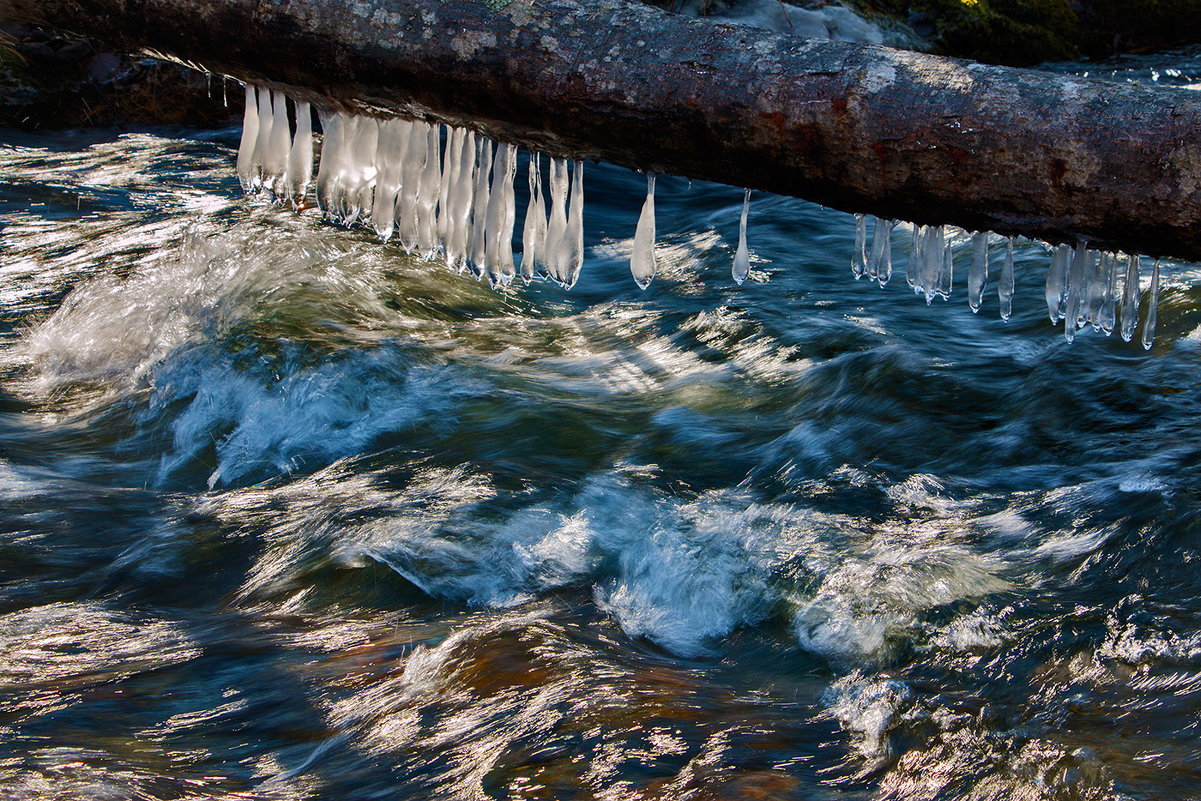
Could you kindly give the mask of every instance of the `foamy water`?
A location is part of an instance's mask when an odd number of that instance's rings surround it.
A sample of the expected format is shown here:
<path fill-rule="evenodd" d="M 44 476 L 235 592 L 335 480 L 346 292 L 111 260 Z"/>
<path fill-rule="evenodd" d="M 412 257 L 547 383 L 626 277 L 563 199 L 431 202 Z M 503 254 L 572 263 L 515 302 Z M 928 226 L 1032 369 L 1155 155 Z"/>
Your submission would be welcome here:
<path fill-rule="evenodd" d="M 584 273 L 570 293 L 541 282 L 500 292 L 376 241 L 373 234 L 241 199 L 234 169 L 238 130 L 8 136 L 0 149 L 0 299 L 0 785 L 16 798 L 598 798 L 1190 798 L 1201 762 L 1195 731 L 1201 676 L 1199 553 L 1196 265 L 1167 264 L 1154 349 L 1084 331 L 1070 347 L 1045 318 L 1045 246 L 1019 241 L 1013 319 L 1000 321 L 994 295 L 973 315 L 959 275 L 950 302 L 927 305 L 902 286 L 879 287 L 850 278 L 854 218 L 795 200 L 754 194 L 748 215 L 749 280 L 731 281 L 743 192 L 660 176 L 656 188 L 657 277 L 643 293 L 627 268 L 647 180 L 625 170 L 589 164 Z"/>

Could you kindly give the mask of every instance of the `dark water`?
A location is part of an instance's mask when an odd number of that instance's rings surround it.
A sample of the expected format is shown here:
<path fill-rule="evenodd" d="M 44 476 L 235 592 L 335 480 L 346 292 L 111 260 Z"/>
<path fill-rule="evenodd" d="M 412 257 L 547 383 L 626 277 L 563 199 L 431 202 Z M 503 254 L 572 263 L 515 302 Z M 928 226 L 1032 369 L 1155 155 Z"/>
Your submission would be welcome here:
<path fill-rule="evenodd" d="M 353 231 L 242 199 L 232 170 L 238 130 L 2 136 L 0 160 L 0 796 L 31 799 L 718 798 L 1160 799 L 1201 797 L 1201 320 L 1196 265 L 1167 263 L 1154 349 L 1087 332 L 1069 347 L 1045 317 L 1045 246 L 1019 241 L 1014 319 L 997 318 L 994 275 L 984 312 L 973 316 L 964 299 L 962 267 L 951 302 L 926 306 L 900 279 L 908 233 L 897 231 L 898 278 L 884 290 L 849 278 L 853 218 L 797 200 L 755 194 L 750 211 L 751 281 L 739 288 L 730 279 L 742 191 L 660 177 L 657 196 L 660 274 L 646 293 L 634 287 L 626 263 L 645 184 L 641 175 L 593 164 L 587 174 L 585 275 L 570 294 L 542 283 L 499 293 Z M 1122 68 L 1150 79 L 1142 61 Z"/>

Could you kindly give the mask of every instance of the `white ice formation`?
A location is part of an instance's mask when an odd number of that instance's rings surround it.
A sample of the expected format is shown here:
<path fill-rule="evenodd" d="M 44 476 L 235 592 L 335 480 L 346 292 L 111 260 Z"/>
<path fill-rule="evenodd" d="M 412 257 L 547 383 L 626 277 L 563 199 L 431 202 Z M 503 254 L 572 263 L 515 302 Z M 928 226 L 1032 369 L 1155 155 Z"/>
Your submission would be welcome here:
<path fill-rule="evenodd" d="M 372 228 L 382 241 L 395 237 L 406 251 L 431 259 L 439 257 L 459 273 L 467 270 L 499 287 L 519 276 L 527 283 L 536 278 L 550 279 L 569 289 L 578 280 L 583 264 L 583 161 L 549 159 L 549 220 L 539 154 L 529 154 L 530 198 L 521 231 L 522 250 L 519 270 L 514 261 L 513 239 L 516 223 L 514 180 L 518 165 L 517 145 L 495 142 L 466 129 L 401 118 L 383 119 L 319 109 L 323 133 L 321 156 L 316 182 L 316 201 L 326 219 L 348 227 L 359 222 Z M 247 194 L 263 194 L 276 202 L 304 206 L 312 174 L 313 137 L 310 105 L 292 99 L 293 115 L 289 119 L 289 98 L 267 88 L 247 85 L 243 133 L 237 161 L 238 178 Z M 640 251 L 645 262 L 649 252 L 650 276 L 654 275 L 653 237 L 653 200 L 648 194 L 646 222 L 637 238 L 649 236 L 650 248 Z"/>
<path fill-rule="evenodd" d="M 654 195 L 655 176 L 653 173 L 647 175 L 648 190 L 637 225 L 630 262 L 632 276 L 639 288 L 645 290 L 653 279 L 657 271 L 657 265 L 654 252 L 655 228 Z"/>
<path fill-rule="evenodd" d="M 361 221 L 385 241 L 395 236 L 405 250 L 428 259 L 443 258 L 447 266 L 461 273 L 468 270 L 494 287 L 507 286 L 518 276 L 526 283 L 541 277 L 569 289 L 577 282 L 583 263 L 583 162 L 551 157 L 545 174 L 540 153 L 528 153 L 529 197 L 520 234 L 520 267 L 514 262 L 516 144 L 496 143 L 470 130 L 402 118 L 383 119 L 319 109 L 324 134 L 316 186 L 316 200 L 327 220 L 348 226 Z M 1053 248 L 1044 293 L 1051 323 L 1062 321 L 1068 342 L 1086 325 L 1110 335 L 1116 327 L 1125 341 L 1132 340 L 1139 321 L 1139 256 L 1097 252 L 1084 241 Z M 237 174 L 244 191 L 303 208 L 312 178 L 313 140 L 310 105 L 266 88 L 247 85 L 242 139 L 237 156 Z M 990 242 L 1002 242 L 989 232 L 964 233 L 946 226 L 911 225 L 911 247 L 905 269 L 907 284 L 929 303 L 952 294 L 956 246 L 971 243 L 966 295 L 973 313 L 981 309 L 988 280 Z M 899 223 L 856 213 L 851 269 L 856 280 L 865 276 L 884 287 L 892 277 L 892 239 Z M 635 283 L 645 290 L 656 275 L 654 197 L 655 175 L 647 175 L 648 190 L 633 238 L 630 268 Z M 1014 289 L 1014 241 L 1009 237 L 996 281 L 1001 319 L 1010 319 Z M 746 234 L 750 189 L 745 191 L 731 276 L 740 285 L 749 277 L 750 261 Z M 1145 347 L 1152 347 L 1161 274 L 1155 262 L 1142 338 Z"/>
<path fill-rule="evenodd" d="M 1133 338 L 1139 319 L 1139 255 L 1095 251 L 1083 241 L 1074 246 L 1063 244 L 1053 248 L 1046 280 L 1045 298 L 1051 323 L 1063 321 L 1066 340 L 1072 343 L 1077 332 L 1088 326 L 1109 336 L 1116 328 L 1126 342 Z M 981 309 L 988 279 L 990 242 L 995 234 L 984 232 L 954 235 L 948 226 L 925 226 L 911 225 L 911 246 L 906 268 L 907 283 L 929 303 L 936 297 L 946 299 L 951 295 L 956 241 L 970 243 L 971 260 L 967 278 L 967 299 L 973 313 Z M 876 219 L 870 254 L 864 251 L 869 215 L 856 214 L 854 242 L 851 259 L 852 274 L 857 280 L 867 274 L 884 286 L 891 272 L 890 247 L 895 221 Z M 1009 321 L 1014 290 L 1014 239 L 1006 238 L 1004 257 L 997 279 L 997 294 L 1001 319 Z M 1143 336 L 1144 347 L 1151 348 L 1156 322 L 1159 287 L 1159 261 L 1155 262 Z"/>

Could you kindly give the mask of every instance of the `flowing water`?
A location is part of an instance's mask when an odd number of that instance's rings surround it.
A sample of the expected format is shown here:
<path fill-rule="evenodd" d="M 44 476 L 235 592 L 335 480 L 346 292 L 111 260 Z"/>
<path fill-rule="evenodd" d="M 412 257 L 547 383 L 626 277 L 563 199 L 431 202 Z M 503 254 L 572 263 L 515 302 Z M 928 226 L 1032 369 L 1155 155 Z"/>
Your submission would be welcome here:
<path fill-rule="evenodd" d="M 0 795 L 25 799 L 714 798 L 1196 799 L 1201 781 L 1201 275 L 1195 265 L 1165 262 L 1154 349 L 1087 331 L 1068 346 L 1042 301 L 1049 248 L 1019 239 L 1013 318 L 999 319 L 995 289 L 1006 243 L 994 237 L 983 311 L 973 315 L 965 299 L 967 237 L 952 237 L 960 264 L 950 302 L 922 303 L 897 275 L 886 289 L 850 277 L 855 218 L 793 199 L 753 194 L 748 221 L 749 280 L 731 280 L 743 191 L 660 176 L 656 188 L 657 276 L 643 293 L 627 267 L 647 179 L 628 170 L 589 164 L 583 277 L 570 293 L 544 282 L 497 292 L 373 237 L 242 197 L 234 169 L 239 130 L 3 134 L 0 167 Z M 893 251 L 902 270 L 909 231 L 898 226 Z"/>

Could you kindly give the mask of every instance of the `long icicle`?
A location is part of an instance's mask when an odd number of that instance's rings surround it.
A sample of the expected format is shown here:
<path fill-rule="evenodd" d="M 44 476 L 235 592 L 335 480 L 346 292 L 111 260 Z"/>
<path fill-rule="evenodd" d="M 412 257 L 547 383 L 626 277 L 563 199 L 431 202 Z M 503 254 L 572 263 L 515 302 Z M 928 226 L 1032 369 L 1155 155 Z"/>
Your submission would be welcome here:
<path fill-rule="evenodd" d="M 1125 279 L 1121 317 L 1121 338 L 1128 343 L 1132 340 L 1139 318 L 1138 308 L 1140 300 L 1140 257 L 1135 254 L 1128 254 L 1128 264 Z"/>
<path fill-rule="evenodd" d="M 575 285 L 581 273 L 584 255 L 583 240 L 583 214 L 584 196 L 583 192 L 584 166 L 583 160 L 575 160 L 573 168 L 570 208 L 565 235 L 566 239 L 566 279 L 565 283 L 568 290 Z"/>
<path fill-rule="evenodd" d="M 1153 345 L 1158 315 L 1158 306 L 1160 287 L 1160 260 L 1156 259 L 1154 263 L 1148 301 L 1148 309 L 1143 331 L 1142 342 L 1144 349 L 1149 350 Z"/>
<path fill-rule="evenodd" d="M 1007 238 L 1005 255 L 1001 272 L 998 283 L 998 295 L 1000 316 L 1003 321 L 1008 322 L 1012 312 L 1012 300 L 1015 288 L 1014 251 L 1014 240 L 1012 236 Z"/>
<path fill-rule="evenodd" d="M 748 187 L 744 192 L 744 201 L 741 213 L 739 231 L 739 239 L 732 267 L 732 276 L 736 283 L 740 285 L 746 280 L 750 273 L 749 251 L 747 246 L 746 231 L 749 209 L 749 203 L 751 191 Z"/>
<path fill-rule="evenodd" d="M 528 180 L 529 196 L 522 234 L 522 254 L 520 273 L 523 280 L 527 284 L 533 280 L 537 266 L 538 236 L 538 224 L 540 188 L 537 164 L 537 154 L 531 151 L 528 155 Z"/>
<path fill-rule="evenodd" d="M 287 194 L 294 208 L 302 208 L 312 176 L 313 142 L 310 104 L 305 101 L 294 101 L 296 127 L 288 157 L 287 176 Z"/>
<path fill-rule="evenodd" d="M 237 158 L 237 174 L 243 190 L 248 194 L 254 191 L 253 180 L 254 167 L 253 162 L 253 154 L 258 135 L 259 125 L 256 88 L 250 84 L 245 84 L 245 103 L 242 135 Z"/>
<path fill-rule="evenodd" d="M 655 173 L 647 173 L 647 194 L 636 227 L 630 263 L 631 272 L 635 282 L 640 289 L 645 290 L 650 284 L 657 272 L 657 266 L 654 249 L 655 231 L 654 191 L 655 185 Z"/>

